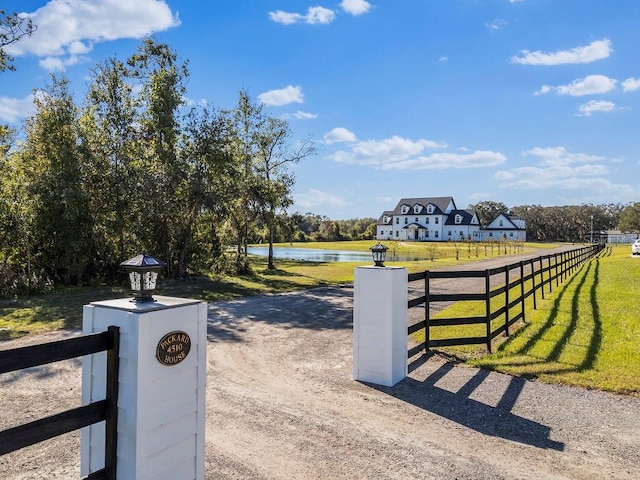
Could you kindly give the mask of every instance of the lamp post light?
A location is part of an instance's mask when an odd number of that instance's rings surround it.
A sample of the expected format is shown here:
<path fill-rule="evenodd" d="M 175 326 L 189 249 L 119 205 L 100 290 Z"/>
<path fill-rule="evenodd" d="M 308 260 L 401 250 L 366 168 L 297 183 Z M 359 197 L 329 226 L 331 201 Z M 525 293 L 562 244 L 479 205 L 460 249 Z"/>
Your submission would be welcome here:
<path fill-rule="evenodd" d="M 152 296 L 152 292 L 155 290 L 158 273 L 166 266 L 166 263 L 151 256 L 144 254 L 140 254 L 121 263 L 120 265 L 121 269 L 128 273 L 134 297 L 133 301 L 137 303 L 151 302 L 155 301 Z"/>
<path fill-rule="evenodd" d="M 593 244 L 593 220 L 594 216 L 592 214 L 590 217 L 591 221 L 590 230 L 590 243 Z"/>
<path fill-rule="evenodd" d="M 374 246 L 370 248 L 375 263 L 373 264 L 377 267 L 384 267 L 383 263 L 385 259 L 387 249 L 389 248 L 379 242 Z"/>

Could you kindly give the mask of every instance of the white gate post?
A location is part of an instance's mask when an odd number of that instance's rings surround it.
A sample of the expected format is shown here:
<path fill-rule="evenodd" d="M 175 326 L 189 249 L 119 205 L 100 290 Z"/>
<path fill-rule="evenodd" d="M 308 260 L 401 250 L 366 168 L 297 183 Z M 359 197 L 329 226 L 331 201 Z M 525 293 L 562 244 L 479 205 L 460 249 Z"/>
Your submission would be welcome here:
<path fill-rule="evenodd" d="M 393 386 L 407 376 L 407 357 L 408 353 L 407 328 L 407 272 L 405 268 L 397 267 L 382 267 L 369 266 L 355 268 L 354 298 L 353 365 L 353 379 L 388 386 Z"/>
<path fill-rule="evenodd" d="M 83 333 L 103 332 L 110 325 L 120 326 L 120 354 L 118 416 L 117 462 L 116 475 L 118 479 L 154 480 L 169 479 L 204 480 L 204 458 L 207 303 L 197 300 L 156 296 L 153 302 L 136 303 L 126 299 L 95 302 L 83 307 Z M 104 467 L 105 439 L 105 422 L 83 428 L 81 439 L 81 475 L 85 476 Z M 83 357 L 83 374 L 82 397 L 83 404 L 104 399 L 106 392 L 106 351 Z"/>

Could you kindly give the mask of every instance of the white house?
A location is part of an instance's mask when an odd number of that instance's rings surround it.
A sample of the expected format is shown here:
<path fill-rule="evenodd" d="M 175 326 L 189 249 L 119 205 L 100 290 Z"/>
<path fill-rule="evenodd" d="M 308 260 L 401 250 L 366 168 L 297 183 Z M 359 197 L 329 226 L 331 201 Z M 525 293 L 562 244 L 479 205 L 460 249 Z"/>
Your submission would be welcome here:
<path fill-rule="evenodd" d="M 422 241 L 455 241 L 471 239 L 476 241 L 490 239 L 526 240 L 526 232 L 524 219 L 501 215 L 484 228 L 480 224 L 477 214 L 474 210 L 458 209 L 452 197 L 427 197 L 423 198 L 404 198 L 399 201 L 394 210 L 383 212 L 376 223 L 376 240 Z"/>
<path fill-rule="evenodd" d="M 511 241 L 526 241 L 526 229 L 525 220 L 519 217 L 500 214 L 498 217 L 488 224 L 484 229 L 484 234 L 483 239 L 489 239 L 498 240 L 505 239 Z"/>

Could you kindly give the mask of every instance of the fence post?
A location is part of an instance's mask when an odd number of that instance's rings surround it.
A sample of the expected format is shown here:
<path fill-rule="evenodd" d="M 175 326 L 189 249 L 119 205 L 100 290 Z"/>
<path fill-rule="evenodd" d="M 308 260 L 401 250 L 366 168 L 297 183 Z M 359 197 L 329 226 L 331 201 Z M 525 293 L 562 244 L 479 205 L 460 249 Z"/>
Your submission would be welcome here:
<path fill-rule="evenodd" d="M 524 262 L 520 260 L 520 275 L 521 299 L 522 319 L 525 324 L 526 322 L 525 296 L 524 277 Z"/>
<path fill-rule="evenodd" d="M 535 266 L 534 259 L 530 259 L 530 270 L 532 282 L 533 305 L 534 310 L 537 309 L 536 294 L 537 287 L 536 285 Z"/>
<path fill-rule="evenodd" d="M 487 349 L 489 353 L 492 353 L 491 334 L 491 313 L 490 290 L 490 274 L 489 270 L 485 270 L 485 298 L 486 306 L 485 304 L 486 312 L 486 331 Z"/>
<path fill-rule="evenodd" d="M 429 270 L 425 270 L 425 280 L 424 278 L 425 286 L 425 342 L 425 353 L 429 352 L 430 332 L 430 277 Z"/>
<path fill-rule="evenodd" d="M 117 464 L 118 413 L 119 377 L 120 335 L 120 331 L 119 327 L 109 325 L 108 330 L 112 344 L 112 348 L 107 352 L 106 381 L 106 398 L 108 402 L 107 416 L 105 424 L 105 476 L 106 480 L 116 480 Z"/>
<path fill-rule="evenodd" d="M 509 289 L 510 277 L 509 273 L 510 269 L 509 266 L 506 266 L 505 275 L 505 336 L 509 336 L 509 321 L 510 317 L 509 312 L 509 302 L 510 304 Z"/>
<path fill-rule="evenodd" d="M 543 259 L 543 255 L 539 257 L 540 268 L 541 284 L 540 283 L 541 291 L 541 297 L 544 301 L 545 298 L 544 285 L 545 283 L 544 278 Z"/>

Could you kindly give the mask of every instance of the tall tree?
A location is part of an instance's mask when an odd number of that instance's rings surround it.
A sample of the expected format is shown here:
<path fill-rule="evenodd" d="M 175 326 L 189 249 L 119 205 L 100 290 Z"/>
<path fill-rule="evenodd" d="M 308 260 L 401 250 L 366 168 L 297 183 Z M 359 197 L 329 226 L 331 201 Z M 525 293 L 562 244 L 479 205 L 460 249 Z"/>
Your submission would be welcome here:
<path fill-rule="evenodd" d="M 111 270 L 108 274 L 113 275 L 118 264 L 142 247 L 135 235 L 135 212 L 137 184 L 136 180 L 140 174 L 141 138 L 139 128 L 139 114 L 132 91 L 128 70 L 122 62 L 111 57 L 92 70 L 91 81 L 86 97 L 81 121 L 84 161 L 84 174 L 86 187 L 89 194 L 91 214 L 95 222 L 93 236 L 99 257 L 97 261 Z"/>
<path fill-rule="evenodd" d="M 29 192 L 34 198 L 34 222 L 32 226 L 35 244 L 34 251 L 41 264 L 45 266 L 52 277 L 65 284 L 78 283 L 82 280 L 91 254 L 91 236 L 92 230 L 87 197 L 83 187 L 78 128 L 78 111 L 68 87 L 70 82 L 64 77 L 52 75 L 50 82 L 40 94 L 35 97 L 35 112 L 26 122 L 26 139 L 22 158 L 30 172 Z"/>
<path fill-rule="evenodd" d="M 144 243 L 150 247 L 167 262 L 169 275 L 173 275 L 178 261 L 177 243 L 182 234 L 178 230 L 182 227 L 180 206 L 187 192 L 185 174 L 186 169 L 178 153 L 178 145 L 181 128 L 179 110 L 183 106 L 186 89 L 185 84 L 188 74 L 187 63 L 179 61 L 175 52 L 166 44 L 158 43 L 152 38 L 147 38 L 128 61 L 133 79 L 139 81 L 140 88 L 141 127 L 145 150 L 142 161 L 140 193 L 144 196 L 138 211 L 140 228 L 145 234 Z"/>
<path fill-rule="evenodd" d="M 274 269 L 273 252 L 273 245 L 276 234 L 278 214 L 283 213 L 293 202 L 291 196 L 291 190 L 294 184 L 293 175 L 288 171 L 287 166 L 298 162 L 315 152 L 313 144 L 309 142 L 301 142 L 292 148 L 290 139 L 291 133 L 286 121 L 272 117 L 268 117 L 257 123 L 258 129 L 255 133 L 255 141 L 258 145 L 255 167 L 260 186 L 258 195 L 261 212 L 268 229 L 268 241 L 269 245 L 268 262 L 268 269 Z"/>
<path fill-rule="evenodd" d="M 7 70 L 15 70 L 13 63 L 13 57 L 8 54 L 3 47 L 15 43 L 25 36 L 30 36 L 36 30 L 36 26 L 33 24 L 32 20 L 27 17 L 21 16 L 17 13 L 7 14 L 5 10 L 0 9 L 0 72 Z"/>

